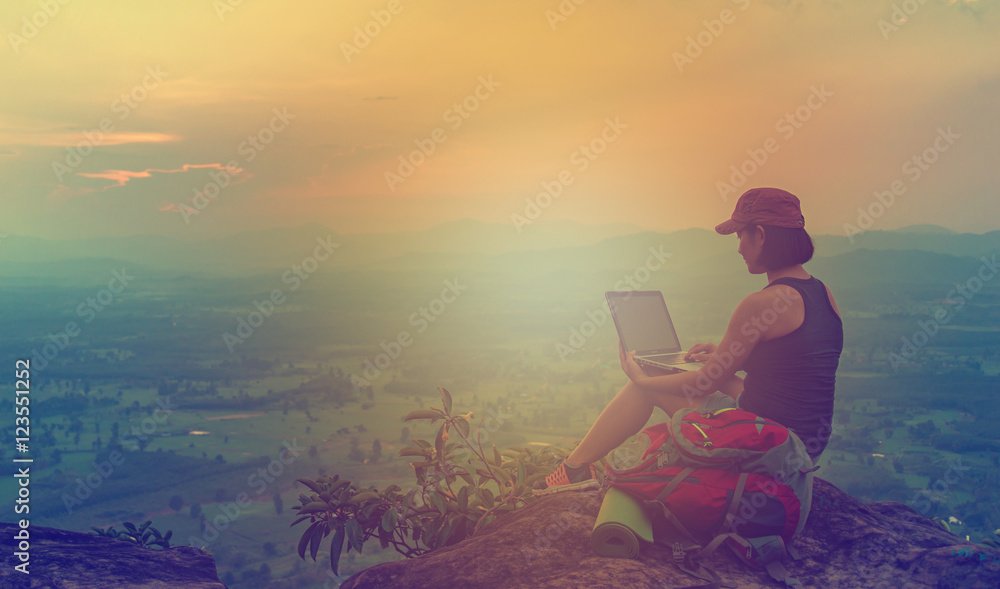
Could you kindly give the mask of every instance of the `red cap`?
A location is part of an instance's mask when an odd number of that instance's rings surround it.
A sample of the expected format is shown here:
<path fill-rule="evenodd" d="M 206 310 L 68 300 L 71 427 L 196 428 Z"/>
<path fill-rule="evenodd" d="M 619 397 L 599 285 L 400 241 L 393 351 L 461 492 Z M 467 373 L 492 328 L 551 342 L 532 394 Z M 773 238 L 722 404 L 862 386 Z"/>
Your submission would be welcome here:
<path fill-rule="evenodd" d="M 725 235 L 731 234 L 744 225 L 755 224 L 792 228 L 804 228 L 804 217 L 801 212 L 799 199 L 794 195 L 784 190 L 768 187 L 748 189 L 739 199 L 730 219 L 716 226 L 715 230 L 719 233 Z"/>

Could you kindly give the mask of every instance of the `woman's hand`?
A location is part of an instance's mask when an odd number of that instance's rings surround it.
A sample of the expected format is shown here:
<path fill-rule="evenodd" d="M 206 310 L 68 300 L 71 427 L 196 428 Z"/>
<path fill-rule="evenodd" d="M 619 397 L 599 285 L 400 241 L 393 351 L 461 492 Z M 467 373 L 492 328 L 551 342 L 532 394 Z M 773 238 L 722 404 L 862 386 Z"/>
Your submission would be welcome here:
<path fill-rule="evenodd" d="M 717 346 L 713 343 L 698 343 L 691 347 L 684 357 L 685 361 L 704 362 L 713 354 Z"/>
<path fill-rule="evenodd" d="M 643 386 L 649 377 L 645 373 L 635 360 L 635 351 L 630 352 L 626 352 L 621 341 L 619 341 L 619 352 L 621 365 L 623 370 L 630 380 L 638 386 Z"/>

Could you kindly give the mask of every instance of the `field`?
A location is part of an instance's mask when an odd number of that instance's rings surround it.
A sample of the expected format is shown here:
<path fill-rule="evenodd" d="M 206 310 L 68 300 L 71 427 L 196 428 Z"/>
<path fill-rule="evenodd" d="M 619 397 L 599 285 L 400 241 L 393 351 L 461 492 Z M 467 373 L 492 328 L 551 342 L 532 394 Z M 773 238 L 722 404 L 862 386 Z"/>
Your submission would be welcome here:
<path fill-rule="evenodd" d="M 401 421 L 407 412 L 439 403 L 438 385 L 452 391 L 456 411 L 474 411 L 476 424 L 490 418 L 500 425 L 488 437 L 499 447 L 524 444 L 573 446 L 625 381 L 618 364 L 616 335 L 609 321 L 586 328 L 600 302 L 579 294 L 584 288 L 573 280 L 537 279 L 519 285 L 479 275 L 466 279 L 481 290 L 478 296 L 463 295 L 425 325 L 409 319 L 441 289 L 435 282 L 398 273 L 395 289 L 378 291 L 386 276 L 332 275 L 316 280 L 230 353 L 222 337 L 253 309 L 246 304 L 261 294 L 245 291 L 245 282 L 213 280 L 155 284 L 106 310 L 81 339 L 45 365 L 32 367 L 32 524 L 82 531 L 150 520 L 159 531 L 173 530 L 173 543 L 203 546 L 215 556 L 220 575 L 230 587 L 266 587 L 269 579 L 297 586 L 320 586 L 329 579 L 326 561 L 300 560 L 295 551 L 303 526 L 289 528 L 302 486 L 295 479 L 336 473 L 362 487 L 414 486 L 413 469 L 397 453 L 408 439 L 434 437 L 427 423 Z M 893 333 L 907 333 L 913 319 L 858 314 L 845 318 L 846 345 L 839 374 L 833 438 L 820 460 L 819 475 L 864 501 L 895 500 L 915 506 L 925 490 L 932 500 L 924 515 L 953 519 L 952 530 L 981 542 L 1000 522 L 996 506 L 998 439 L 991 425 L 996 422 L 997 360 L 978 339 L 965 348 L 943 337 L 897 375 L 886 364 Z M 732 293 L 705 298 L 652 280 L 648 288 L 663 288 L 687 342 L 718 341 Z M 62 326 L 80 290 L 22 287 L 17 294 L 65 311 L 62 316 L 25 313 L 11 316 L 12 331 L 31 332 L 30 325 Z M 363 554 L 344 555 L 340 579 L 380 561 L 402 557 L 370 543 Z M 45 344 L 45 335 L 25 342 L 9 334 L 2 344 L 9 357 L 23 356 Z M 15 497 L 14 478 L 0 478 L 0 496 Z M 574 332 L 589 334 L 561 358 L 557 344 L 576 342 Z M 842 308 L 860 307 L 846 290 L 840 302 Z M 995 338 L 995 326 L 968 332 Z M 404 331 L 410 342 L 395 349 L 391 344 Z M 365 299 L 357 291 L 388 293 Z M 948 472 L 958 464 L 958 480 Z"/>

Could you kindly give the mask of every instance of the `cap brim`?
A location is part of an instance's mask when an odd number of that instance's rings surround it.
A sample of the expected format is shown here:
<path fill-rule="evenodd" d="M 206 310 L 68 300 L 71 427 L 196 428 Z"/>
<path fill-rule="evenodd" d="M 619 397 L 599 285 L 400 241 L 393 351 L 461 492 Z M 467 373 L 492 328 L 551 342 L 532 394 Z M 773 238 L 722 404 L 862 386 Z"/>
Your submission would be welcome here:
<path fill-rule="evenodd" d="M 715 231 L 720 234 L 725 235 L 731 234 L 736 232 L 740 225 L 740 224 L 733 220 L 729 219 L 715 227 Z"/>

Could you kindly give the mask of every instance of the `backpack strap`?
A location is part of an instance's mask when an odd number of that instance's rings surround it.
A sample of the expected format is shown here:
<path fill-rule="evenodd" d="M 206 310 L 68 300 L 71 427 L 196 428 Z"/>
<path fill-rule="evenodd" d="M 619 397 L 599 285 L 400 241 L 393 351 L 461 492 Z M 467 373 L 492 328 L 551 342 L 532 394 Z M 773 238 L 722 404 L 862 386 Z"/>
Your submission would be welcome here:
<path fill-rule="evenodd" d="M 700 543 L 695 537 L 670 511 L 666 505 L 659 501 L 653 503 L 662 509 L 662 514 L 667 521 L 682 537 L 689 545 L 700 547 Z"/>
<path fill-rule="evenodd" d="M 734 491 L 734 494 L 724 519 L 722 530 L 736 531 L 733 525 L 733 523 L 736 518 L 736 513 L 746 486 L 749 473 L 741 473 Z"/>
<path fill-rule="evenodd" d="M 801 553 L 791 544 L 787 543 L 785 547 L 787 553 L 792 559 L 797 561 L 802 559 Z"/>
<path fill-rule="evenodd" d="M 699 585 L 689 586 L 685 586 L 685 589 L 703 589 L 736 588 L 734 583 L 723 582 L 719 576 L 715 571 L 704 566 L 697 558 L 693 560 L 690 551 L 699 549 L 699 546 L 690 546 L 685 549 L 681 543 L 677 542 L 671 546 L 674 564 L 682 571 L 692 576 L 708 582 Z"/>
<path fill-rule="evenodd" d="M 765 565 L 770 562 L 779 560 L 787 554 L 786 546 L 781 536 L 775 535 L 752 538 L 748 542 L 753 545 L 755 555 L 757 561 Z"/>
<path fill-rule="evenodd" d="M 703 548 L 695 557 L 698 560 L 709 557 L 725 540 L 729 539 L 740 545 L 747 550 L 748 559 L 754 547 L 744 538 L 738 534 L 734 533 L 723 533 L 718 535 Z M 732 548 L 735 552 L 735 547 Z"/>
<path fill-rule="evenodd" d="M 800 581 L 790 576 L 787 570 L 777 559 L 766 563 L 766 568 L 771 577 L 775 579 L 776 581 L 785 583 L 785 587 L 788 588 L 792 587 L 801 588 L 802 585 Z"/>
<path fill-rule="evenodd" d="M 781 564 L 780 559 L 789 552 L 781 536 L 770 536 L 746 539 L 736 534 L 724 534 L 716 537 L 708 546 L 713 548 L 717 547 L 717 542 L 727 538 L 731 538 L 746 549 L 746 559 L 740 554 L 732 544 L 729 545 L 740 560 L 749 565 L 751 564 L 749 558 L 752 554 L 756 554 L 756 559 L 766 570 L 772 578 L 779 582 L 784 583 L 786 588 L 791 587 L 801 588 L 801 582 L 791 576 L 785 567 Z"/>
<path fill-rule="evenodd" d="M 678 473 L 671 481 L 661 492 L 655 499 L 657 502 L 661 502 L 671 494 L 687 476 L 696 470 L 694 467 L 687 467 Z"/>
<path fill-rule="evenodd" d="M 700 543 L 690 532 L 670 511 L 663 503 L 658 501 L 647 504 L 658 506 L 662 511 L 663 516 L 670 526 L 679 536 L 669 542 L 673 561 L 680 570 L 707 583 L 683 588 L 685 589 L 711 589 L 732 588 L 737 587 L 732 583 L 723 582 L 717 573 L 712 569 L 705 567 L 700 560 L 704 551 Z"/>

